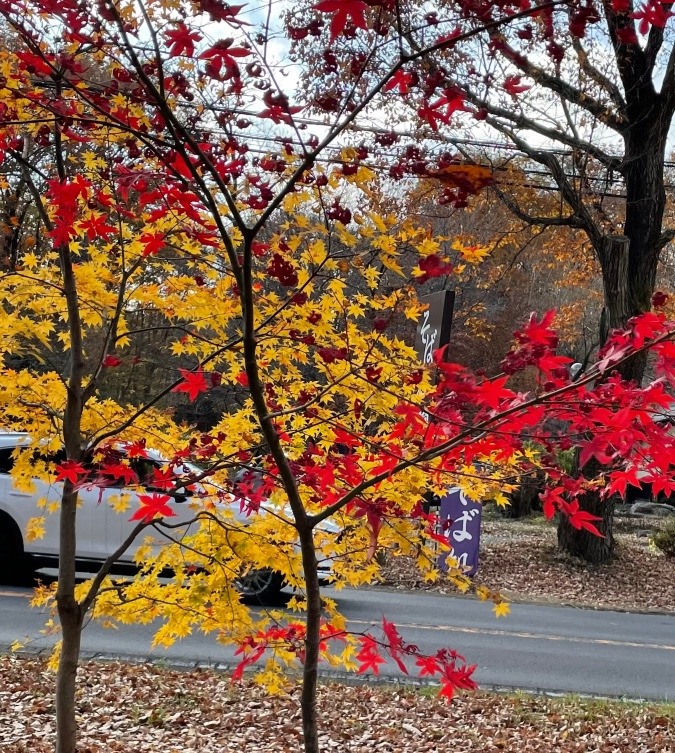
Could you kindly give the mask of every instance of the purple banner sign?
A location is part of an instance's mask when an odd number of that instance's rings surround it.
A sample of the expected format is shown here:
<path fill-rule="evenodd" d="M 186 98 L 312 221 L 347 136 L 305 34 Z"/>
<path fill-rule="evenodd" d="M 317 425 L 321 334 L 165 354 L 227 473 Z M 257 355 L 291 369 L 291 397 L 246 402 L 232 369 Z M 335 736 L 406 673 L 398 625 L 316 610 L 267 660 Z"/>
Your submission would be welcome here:
<path fill-rule="evenodd" d="M 447 536 L 448 542 L 451 548 L 450 552 L 440 555 L 438 565 L 441 571 L 447 571 L 446 559 L 449 554 L 456 558 L 460 568 L 464 570 L 467 575 L 473 576 L 478 568 L 482 506 L 481 502 L 476 502 L 467 497 L 460 488 L 452 488 L 441 501 L 439 515 L 439 527 L 443 535 Z"/>

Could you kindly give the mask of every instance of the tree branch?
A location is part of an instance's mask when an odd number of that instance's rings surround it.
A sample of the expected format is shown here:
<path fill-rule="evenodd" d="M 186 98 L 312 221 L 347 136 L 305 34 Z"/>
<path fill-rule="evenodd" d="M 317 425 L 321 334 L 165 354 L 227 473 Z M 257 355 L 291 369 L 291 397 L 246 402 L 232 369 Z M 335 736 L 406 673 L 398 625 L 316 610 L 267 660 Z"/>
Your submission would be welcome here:
<path fill-rule="evenodd" d="M 458 82 L 453 80 L 453 84 L 462 90 L 467 100 L 479 108 L 486 110 L 493 118 L 489 120 L 491 126 L 496 127 L 494 118 L 501 118 L 507 121 L 513 127 L 530 130 L 546 138 L 560 143 L 588 154 L 608 169 L 619 171 L 623 162 L 622 158 L 608 154 L 598 147 L 589 142 L 554 128 L 549 128 L 526 116 L 522 113 L 517 113 L 489 102 L 470 91 L 463 89 Z M 501 123 L 499 129 L 511 139 L 511 131 L 505 132 Z"/>
<path fill-rule="evenodd" d="M 556 76 L 549 74 L 542 68 L 532 63 L 508 44 L 502 35 L 493 33 L 490 37 L 498 41 L 500 51 L 508 61 L 525 75 L 531 78 L 539 85 L 557 94 L 563 99 L 583 109 L 609 127 L 621 134 L 625 129 L 625 122 L 623 118 L 615 116 L 611 110 L 603 103 L 576 88 L 569 83 Z"/>
<path fill-rule="evenodd" d="M 549 152 L 536 150 L 515 133 L 506 128 L 500 123 L 488 118 L 487 122 L 508 137 L 522 152 L 535 161 L 545 166 L 549 171 L 559 190 L 564 201 L 569 205 L 573 212 L 573 226 L 584 230 L 588 236 L 594 248 L 599 248 L 603 237 L 602 231 L 596 224 L 585 206 L 579 193 L 571 183 L 563 167 L 555 155 Z"/>
<path fill-rule="evenodd" d="M 614 51 L 616 63 L 626 96 L 627 102 L 635 98 L 638 88 L 642 88 L 646 79 L 651 83 L 647 58 L 644 51 L 637 40 L 635 25 L 632 15 L 634 11 L 634 3 L 630 0 L 628 10 L 624 12 L 618 13 L 614 10 L 612 0 L 604 0 L 603 4 L 607 26 Z M 623 30 L 631 31 L 636 39 L 635 43 L 627 44 L 621 41 L 617 32 Z M 653 83 L 651 89 L 654 94 Z"/>
<path fill-rule="evenodd" d="M 626 103 L 619 87 L 610 79 L 591 63 L 585 50 L 579 38 L 571 36 L 572 46 L 576 53 L 580 68 L 590 79 L 603 88 L 607 95 L 614 104 L 617 110 L 622 113 L 625 112 Z"/>

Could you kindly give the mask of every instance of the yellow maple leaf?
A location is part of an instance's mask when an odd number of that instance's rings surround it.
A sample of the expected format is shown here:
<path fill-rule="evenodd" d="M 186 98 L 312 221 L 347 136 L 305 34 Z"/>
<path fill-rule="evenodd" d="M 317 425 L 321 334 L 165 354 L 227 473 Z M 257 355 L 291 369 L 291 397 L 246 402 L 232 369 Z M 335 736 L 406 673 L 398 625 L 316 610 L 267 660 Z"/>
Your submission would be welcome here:
<path fill-rule="evenodd" d="M 30 518 L 26 526 L 26 539 L 31 542 L 43 538 L 45 533 L 45 520 L 44 515 L 40 517 L 36 517 Z"/>
<path fill-rule="evenodd" d="M 111 506 L 115 513 L 124 513 L 129 509 L 130 505 L 130 496 L 127 494 L 121 494 L 119 495 L 111 495 L 109 498 L 109 502 Z"/>
<path fill-rule="evenodd" d="M 61 653 L 62 646 L 62 642 L 60 639 L 54 646 L 53 650 L 50 656 L 48 661 L 47 666 L 50 671 L 55 672 L 58 670 Z"/>
<path fill-rule="evenodd" d="M 394 272 L 400 275 L 400 276 L 404 276 L 404 272 L 399 264 L 392 254 L 381 254 L 381 260 L 384 266 Z"/>
<path fill-rule="evenodd" d="M 476 596 L 482 601 L 487 600 L 490 596 L 490 592 L 488 588 L 484 586 L 477 586 L 475 589 Z"/>
<path fill-rule="evenodd" d="M 477 264 L 481 262 L 490 254 L 491 250 L 488 246 L 472 245 L 465 245 L 459 242 L 453 243 L 453 249 L 459 251 L 465 261 L 471 264 Z"/>
<path fill-rule="evenodd" d="M 502 601 L 497 603 L 493 606 L 493 611 L 497 618 L 507 616 L 510 612 L 510 605 L 506 602 Z"/>
<path fill-rule="evenodd" d="M 434 254 L 439 252 L 440 245 L 437 241 L 430 238 L 425 238 L 419 243 L 415 245 L 416 248 L 419 253 L 424 256 Z"/>

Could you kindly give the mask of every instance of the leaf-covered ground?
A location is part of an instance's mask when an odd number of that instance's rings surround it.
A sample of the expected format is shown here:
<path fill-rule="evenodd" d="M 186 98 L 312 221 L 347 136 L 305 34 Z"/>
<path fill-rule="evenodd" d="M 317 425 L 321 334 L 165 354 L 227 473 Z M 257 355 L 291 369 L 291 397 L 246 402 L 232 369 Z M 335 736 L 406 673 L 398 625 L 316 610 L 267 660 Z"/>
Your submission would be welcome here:
<path fill-rule="evenodd" d="M 674 706 L 633 704 L 577 699 L 562 699 L 476 694 L 461 697 L 448 704 L 426 693 L 366 685 L 351 687 L 331 684 L 320 688 L 319 699 L 322 750 L 350 753 L 488 753 L 671 753 L 675 748 Z M 106 664 L 89 662 L 81 667 L 78 706 L 81 733 L 79 752 L 88 753 L 300 753 L 302 738 L 297 694 L 267 697 L 260 689 L 249 685 L 231 685 L 227 679 L 210 671 L 185 672 L 153 667 L 116 663 Z M 5 753 L 51 753 L 54 737 L 54 677 L 39 659 L 0 657 L 0 752 Z"/>
<path fill-rule="evenodd" d="M 646 611 L 675 611 L 675 561 L 649 548 L 649 535 L 660 523 L 655 520 L 618 519 L 616 527 L 617 556 L 613 563 L 594 568 L 557 551 L 555 528 L 539 517 L 528 521 L 486 520 L 483 525 L 480 566 L 475 581 L 501 593 L 515 601 L 540 601 L 606 608 Z M 401 589 L 423 589 L 455 594 L 453 588 L 443 583 L 429 584 L 422 581 L 411 559 L 391 557 L 386 566 L 384 584 Z"/>

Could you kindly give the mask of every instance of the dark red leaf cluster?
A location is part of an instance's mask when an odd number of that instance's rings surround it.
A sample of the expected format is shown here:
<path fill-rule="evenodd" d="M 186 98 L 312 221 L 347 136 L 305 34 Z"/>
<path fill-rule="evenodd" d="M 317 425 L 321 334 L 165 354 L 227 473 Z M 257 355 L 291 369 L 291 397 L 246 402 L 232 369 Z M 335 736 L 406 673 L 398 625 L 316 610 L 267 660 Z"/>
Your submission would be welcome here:
<path fill-rule="evenodd" d="M 419 283 L 424 283 L 431 279 L 451 274 L 453 270 L 452 264 L 443 261 L 439 255 L 435 254 L 431 254 L 420 258 L 418 265 L 423 273 L 416 278 Z"/>
<path fill-rule="evenodd" d="M 274 253 L 270 262 L 267 268 L 267 273 L 272 277 L 277 279 L 284 287 L 294 287 L 298 284 L 299 280 L 297 272 L 293 264 L 278 253 Z"/>

